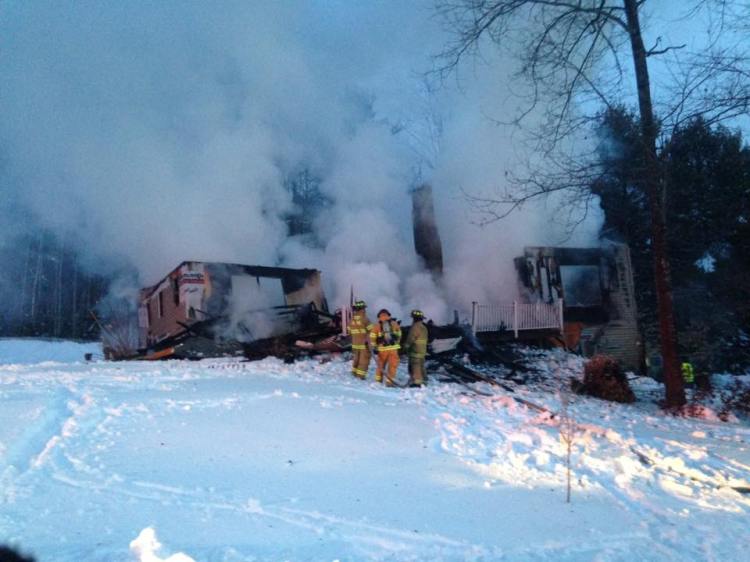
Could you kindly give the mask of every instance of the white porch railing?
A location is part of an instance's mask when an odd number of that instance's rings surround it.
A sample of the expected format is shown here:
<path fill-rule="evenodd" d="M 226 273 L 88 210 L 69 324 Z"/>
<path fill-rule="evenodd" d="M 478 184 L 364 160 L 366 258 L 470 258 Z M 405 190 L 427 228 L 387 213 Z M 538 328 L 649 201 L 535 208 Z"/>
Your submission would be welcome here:
<path fill-rule="evenodd" d="M 561 299 L 552 304 L 542 303 L 519 303 L 491 305 L 483 305 L 476 302 L 472 303 L 472 319 L 471 323 L 474 333 L 507 330 L 512 330 L 517 339 L 520 331 L 551 329 L 557 330 L 562 333 L 564 329 L 563 316 L 563 301 Z"/>

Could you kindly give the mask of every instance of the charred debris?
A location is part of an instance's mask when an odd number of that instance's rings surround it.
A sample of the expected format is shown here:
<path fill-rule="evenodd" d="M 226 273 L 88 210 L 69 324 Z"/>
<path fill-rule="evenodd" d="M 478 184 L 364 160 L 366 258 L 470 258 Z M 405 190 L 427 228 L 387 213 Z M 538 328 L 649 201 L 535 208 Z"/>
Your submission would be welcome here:
<path fill-rule="evenodd" d="M 251 360 L 274 356 L 291 362 L 301 357 L 347 351 L 352 343 L 345 333 L 351 314 L 350 305 L 331 310 L 323 292 L 320 270 L 296 269 L 186 260 L 155 284 L 141 290 L 138 311 L 138 348 L 127 351 L 120 345 L 105 346 L 105 356 L 111 359 L 199 359 L 211 357 L 241 357 Z M 439 363 L 440 376 L 478 383 L 488 376 L 473 370 L 465 362 L 503 365 L 508 383 L 525 381 L 533 374 L 511 343 L 564 347 L 587 356 L 607 353 L 628 369 L 639 369 L 644 356 L 637 324 L 632 267 L 627 245 L 608 243 L 596 248 L 528 247 L 515 260 L 518 285 L 514 303 L 474 303 L 470 321 L 460 324 L 457 312 L 451 325 L 429 324 L 430 357 Z M 436 221 L 431 187 L 423 184 L 412 191 L 414 250 L 439 284 L 443 268 L 442 244 Z"/>
<path fill-rule="evenodd" d="M 127 354 L 117 353 L 113 347 L 105 348 L 105 355 L 114 359 L 195 359 L 238 356 L 256 359 L 271 355 L 286 357 L 293 356 L 297 339 L 312 341 L 313 350 L 338 350 L 335 337 L 341 331 L 341 318 L 330 312 L 322 289 L 320 272 L 313 269 L 297 269 L 211 262 L 185 261 L 156 284 L 141 290 L 138 311 L 139 345 L 137 350 Z"/>
<path fill-rule="evenodd" d="M 185 261 L 156 284 L 141 290 L 138 313 L 139 349 L 124 354 L 115 346 L 105 347 L 105 355 L 111 359 L 199 359 L 211 357 L 243 357 L 252 361 L 273 355 L 288 361 L 311 355 L 341 352 L 350 349 L 351 342 L 345 331 L 352 312 L 348 307 L 331 311 L 321 286 L 321 275 L 318 270 L 255 266 L 209 262 Z M 454 324 L 445 326 L 430 325 L 431 340 L 436 340 L 435 350 L 456 350 L 460 341 L 475 341 L 469 327 L 459 325 L 457 319 Z"/>

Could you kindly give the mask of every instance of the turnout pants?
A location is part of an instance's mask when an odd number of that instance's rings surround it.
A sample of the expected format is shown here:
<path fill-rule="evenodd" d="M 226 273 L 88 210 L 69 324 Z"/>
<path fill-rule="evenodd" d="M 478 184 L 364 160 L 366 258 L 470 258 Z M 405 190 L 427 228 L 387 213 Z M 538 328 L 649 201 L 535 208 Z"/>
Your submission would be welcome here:
<path fill-rule="evenodd" d="M 352 370 L 353 375 L 366 380 L 370 362 L 370 350 L 366 348 L 364 349 L 353 349 Z"/>
<path fill-rule="evenodd" d="M 375 382 L 382 382 L 384 371 L 386 376 L 386 384 L 392 384 L 392 381 L 395 381 L 399 359 L 398 350 L 386 350 L 384 351 L 379 351 L 377 358 L 377 368 L 375 378 Z"/>
<path fill-rule="evenodd" d="M 410 354 L 408 362 L 410 379 L 409 377 L 409 384 L 424 384 L 426 380 L 425 367 L 425 358 L 412 356 Z"/>

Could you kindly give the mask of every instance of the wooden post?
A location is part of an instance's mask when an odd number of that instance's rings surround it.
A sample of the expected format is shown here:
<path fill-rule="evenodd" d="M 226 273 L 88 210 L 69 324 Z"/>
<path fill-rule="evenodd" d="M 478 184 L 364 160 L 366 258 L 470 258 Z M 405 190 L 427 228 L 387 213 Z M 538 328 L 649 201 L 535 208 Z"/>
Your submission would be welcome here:
<path fill-rule="evenodd" d="M 564 334 L 564 303 L 563 299 L 558 299 L 559 315 L 559 325 L 561 334 Z"/>
<path fill-rule="evenodd" d="M 518 321 L 518 304 L 515 300 L 513 304 L 514 308 L 514 334 L 516 339 L 518 339 L 519 332 Z"/>
<path fill-rule="evenodd" d="M 477 331 L 476 326 L 476 316 L 477 302 L 473 300 L 472 305 L 472 315 L 471 324 L 473 333 L 476 334 Z"/>

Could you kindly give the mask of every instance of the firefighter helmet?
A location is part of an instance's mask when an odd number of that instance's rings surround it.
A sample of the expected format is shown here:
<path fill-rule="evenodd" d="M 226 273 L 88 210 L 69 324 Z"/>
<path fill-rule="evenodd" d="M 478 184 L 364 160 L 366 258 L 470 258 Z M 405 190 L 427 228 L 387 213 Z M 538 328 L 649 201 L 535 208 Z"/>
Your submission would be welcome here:
<path fill-rule="evenodd" d="M 354 302 L 353 306 L 353 310 L 362 310 L 367 308 L 366 302 L 363 300 L 358 300 Z"/>
<path fill-rule="evenodd" d="M 411 311 L 411 318 L 416 319 L 420 320 L 424 319 L 424 314 L 421 310 L 417 309 L 415 309 Z"/>
<path fill-rule="evenodd" d="M 390 312 L 386 309 L 384 308 L 379 311 L 377 315 L 378 318 L 382 315 L 384 314 L 390 317 L 391 316 Z"/>

